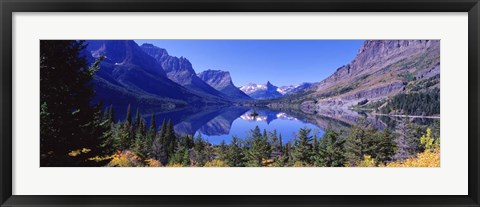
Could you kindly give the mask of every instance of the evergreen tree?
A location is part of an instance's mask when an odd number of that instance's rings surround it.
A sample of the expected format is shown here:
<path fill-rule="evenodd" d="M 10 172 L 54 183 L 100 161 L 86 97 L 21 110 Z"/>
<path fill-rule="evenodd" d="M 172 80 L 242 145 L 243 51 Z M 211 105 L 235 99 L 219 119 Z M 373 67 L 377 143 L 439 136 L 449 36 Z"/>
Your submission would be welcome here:
<path fill-rule="evenodd" d="M 374 148 L 371 153 L 375 160 L 380 163 L 385 163 L 391 161 L 392 161 L 392 157 L 394 156 L 396 148 L 395 143 L 395 138 L 394 133 L 393 135 L 387 127 L 382 131 L 377 133 L 375 137 L 375 142 L 373 145 Z"/>
<path fill-rule="evenodd" d="M 190 150 L 187 148 L 183 150 L 183 155 L 181 164 L 184 166 L 190 166 L 191 162 L 190 161 Z"/>
<path fill-rule="evenodd" d="M 247 152 L 247 161 L 248 159 L 247 165 L 252 167 L 261 166 L 263 165 L 263 161 L 268 159 L 270 155 L 271 151 L 271 147 L 269 143 L 268 144 L 268 139 L 261 134 L 258 126 L 256 126 L 252 131 L 251 129 L 250 137 L 247 138 L 249 143 L 249 148 Z"/>
<path fill-rule="evenodd" d="M 242 147 L 241 140 L 238 139 L 238 137 L 234 136 L 233 135 L 232 140 L 228 149 L 228 158 L 227 163 L 229 166 L 236 167 L 243 167 L 245 164 L 245 159 L 244 150 Z"/>
<path fill-rule="evenodd" d="M 290 146 L 292 146 L 291 142 L 287 142 L 289 143 L 286 143 L 285 147 L 284 156 L 283 156 L 286 160 L 286 165 L 292 165 L 294 161 L 293 158 L 292 147 Z"/>
<path fill-rule="evenodd" d="M 194 141 L 194 156 L 195 166 L 204 166 L 207 161 L 208 161 L 206 153 L 206 143 L 203 139 L 201 133 L 198 133 L 198 134 L 195 140 Z"/>
<path fill-rule="evenodd" d="M 315 159 L 314 161 L 316 166 L 335 167 L 343 167 L 346 161 L 345 156 L 344 146 L 345 140 L 340 138 L 340 133 L 335 131 L 329 126 L 325 131 L 325 132 L 322 138 L 318 144 Z"/>
<path fill-rule="evenodd" d="M 114 110 L 113 105 L 110 105 L 108 112 L 108 116 L 109 120 L 111 123 L 115 123 L 115 121 Z"/>
<path fill-rule="evenodd" d="M 135 133 L 142 133 L 143 128 L 142 124 L 143 124 L 141 119 L 139 107 L 138 109 L 138 106 L 136 111 L 135 118 Z"/>
<path fill-rule="evenodd" d="M 224 141 L 223 139 L 218 147 L 217 152 L 217 157 L 216 159 L 226 162 L 227 162 L 228 158 L 229 160 L 228 153 L 228 147 L 225 142 L 225 139 Z"/>
<path fill-rule="evenodd" d="M 277 137 L 277 132 L 275 129 L 274 131 L 269 133 L 271 145 L 272 145 L 272 152 L 270 157 L 275 159 L 281 156 L 282 154 L 282 143 L 280 139 L 278 138 Z"/>
<path fill-rule="evenodd" d="M 358 163 L 364 159 L 364 155 L 370 155 L 371 149 L 371 141 L 374 136 L 376 131 L 366 119 L 361 118 L 357 121 L 357 125 L 352 126 L 349 131 L 348 134 L 345 145 L 346 154 L 348 165 L 354 166 Z"/>
<path fill-rule="evenodd" d="M 154 141 L 152 145 L 152 155 L 155 159 L 160 161 L 161 164 L 165 166 L 168 163 L 167 148 L 164 142 L 163 143 L 163 138 L 159 132 L 156 136 Z"/>
<path fill-rule="evenodd" d="M 171 121 L 170 119 L 167 123 L 166 128 L 165 135 L 164 133 L 165 139 L 165 143 L 167 147 L 167 157 L 169 157 L 175 153 L 177 138 Z"/>
<path fill-rule="evenodd" d="M 127 112 L 125 122 L 126 124 L 130 124 L 131 126 L 132 122 L 131 109 L 131 105 L 129 104 L 127 108 Z"/>
<path fill-rule="evenodd" d="M 40 145 L 41 155 L 40 166 L 82 166 L 99 165 L 104 164 L 88 161 L 88 157 L 102 156 L 103 148 L 101 143 L 105 143 L 104 134 L 108 127 L 99 126 L 103 122 L 101 105 L 92 105 L 92 101 L 95 94 L 92 85 L 92 79 L 96 71 L 100 69 L 99 65 L 102 57 L 97 60 L 91 67 L 88 67 L 86 58 L 82 55 L 85 48 L 84 41 L 60 41 L 42 40 L 40 43 L 40 119 Z M 82 153 L 76 156 L 68 156 L 69 152 L 80 149 L 86 149 L 91 150 L 87 153 Z"/>
<path fill-rule="evenodd" d="M 311 146 L 312 136 L 310 135 L 311 129 L 305 127 L 301 129 L 297 132 L 297 136 L 295 140 L 294 150 L 293 155 L 294 162 L 308 163 L 312 163 L 310 161 L 312 149 Z"/>
<path fill-rule="evenodd" d="M 123 150 L 130 149 L 130 147 L 132 147 L 134 140 L 134 135 L 132 122 L 131 113 L 131 108 L 130 103 L 127 108 L 127 113 L 125 121 L 123 124 L 123 128 L 121 133 L 120 135 L 121 145 L 121 149 Z"/>

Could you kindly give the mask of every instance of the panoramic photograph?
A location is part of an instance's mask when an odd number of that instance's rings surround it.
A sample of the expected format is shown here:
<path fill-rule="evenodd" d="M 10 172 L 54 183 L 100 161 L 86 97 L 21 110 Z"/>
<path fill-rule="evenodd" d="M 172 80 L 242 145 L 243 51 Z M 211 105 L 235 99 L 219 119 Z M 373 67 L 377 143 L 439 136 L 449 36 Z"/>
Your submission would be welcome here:
<path fill-rule="evenodd" d="M 160 40 L 40 40 L 40 167 L 440 167 L 440 40 Z"/>

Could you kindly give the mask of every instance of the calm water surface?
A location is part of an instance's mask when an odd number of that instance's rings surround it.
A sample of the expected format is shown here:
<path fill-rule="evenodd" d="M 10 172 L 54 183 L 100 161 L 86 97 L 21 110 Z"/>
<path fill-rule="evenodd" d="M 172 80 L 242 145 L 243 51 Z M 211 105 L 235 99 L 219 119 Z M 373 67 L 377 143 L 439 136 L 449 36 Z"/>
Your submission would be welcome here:
<path fill-rule="evenodd" d="M 233 107 L 209 107 L 199 108 L 190 107 L 179 110 L 166 112 L 156 110 L 144 111 L 142 116 L 148 124 L 154 113 L 158 131 L 164 120 L 173 122 L 176 133 L 181 134 L 196 135 L 201 134 L 203 138 L 214 144 L 218 144 L 224 139 L 228 144 L 234 135 L 243 140 L 249 135 L 249 132 L 257 126 L 263 131 L 265 129 L 270 132 L 276 130 L 277 134 L 281 134 L 283 143 L 286 143 L 294 138 L 296 133 L 300 128 L 305 127 L 310 128 L 312 137 L 314 133 L 320 138 L 323 134 L 325 129 L 330 126 L 337 130 L 343 129 L 347 129 L 356 123 L 357 118 L 361 116 L 366 118 L 377 127 L 382 130 L 385 127 L 394 128 L 398 120 L 386 117 L 378 117 L 363 113 L 359 113 L 348 110 L 336 110 L 330 109 L 311 114 L 293 110 L 286 111 L 261 108 Z M 416 122 L 431 122 L 431 120 L 425 119 L 416 119 Z M 125 119 L 118 116 L 120 120 Z M 253 114 L 254 110 L 258 115 Z"/>

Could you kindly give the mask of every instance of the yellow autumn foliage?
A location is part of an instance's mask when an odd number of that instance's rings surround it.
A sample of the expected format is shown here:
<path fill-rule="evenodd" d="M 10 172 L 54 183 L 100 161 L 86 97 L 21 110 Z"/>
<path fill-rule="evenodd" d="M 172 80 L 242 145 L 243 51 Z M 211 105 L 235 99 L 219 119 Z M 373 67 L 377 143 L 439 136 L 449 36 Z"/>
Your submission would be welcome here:
<path fill-rule="evenodd" d="M 120 151 L 115 154 L 114 154 L 112 159 L 107 165 L 107 166 L 112 167 L 143 167 L 144 165 L 141 158 L 134 153 L 128 150 L 121 152 Z"/>
<path fill-rule="evenodd" d="M 440 138 L 434 139 L 432 136 L 431 129 L 427 128 L 426 134 L 421 137 L 420 140 L 421 144 L 425 147 L 425 151 L 421 153 L 418 153 L 416 157 L 409 158 L 405 160 L 401 161 L 392 162 L 387 164 L 386 167 L 440 167 L 440 144 L 439 142 Z"/>
<path fill-rule="evenodd" d="M 403 161 L 394 162 L 388 163 L 386 167 L 440 167 L 440 150 L 428 151 L 430 150 L 424 150 L 426 151 L 422 153 L 418 153 L 416 158 L 410 158 Z"/>
<path fill-rule="evenodd" d="M 83 148 L 81 149 L 74 150 L 69 152 L 68 155 L 72 157 L 75 157 L 83 153 L 84 154 L 88 153 L 92 150 L 91 149 Z"/>
<path fill-rule="evenodd" d="M 369 155 L 364 155 L 364 156 L 363 160 L 359 162 L 357 166 L 360 167 L 374 167 L 376 166 L 375 161 L 376 160 Z"/>
<path fill-rule="evenodd" d="M 228 165 L 224 162 L 220 160 L 214 159 L 216 160 L 209 161 L 206 163 L 205 163 L 204 167 L 228 167 Z"/>
<path fill-rule="evenodd" d="M 160 161 L 153 159 L 148 159 L 146 160 L 145 161 L 146 165 L 149 167 L 162 167 L 162 163 L 161 165 Z"/>
<path fill-rule="evenodd" d="M 312 167 L 312 166 L 305 162 L 297 161 L 293 164 L 293 167 Z"/>
<path fill-rule="evenodd" d="M 171 163 L 173 164 L 169 164 L 165 167 L 185 167 L 181 164 L 177 163 Z"/>

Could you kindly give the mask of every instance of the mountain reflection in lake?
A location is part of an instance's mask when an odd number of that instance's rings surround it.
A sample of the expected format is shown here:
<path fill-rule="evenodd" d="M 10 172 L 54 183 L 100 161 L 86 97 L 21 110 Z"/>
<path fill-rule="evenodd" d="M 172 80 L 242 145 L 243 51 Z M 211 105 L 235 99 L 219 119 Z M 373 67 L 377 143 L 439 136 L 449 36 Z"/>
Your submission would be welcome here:
<path fill-rule="evenodd" d="M 228 144 L 234 135 L 243 140 L 248 136 L 249 132 L 258 125 L 262 132 L 265 128 L 268 131 L 276 130 L 278 134 L 282 134 L 282 141 L 285 143 L 293 139 L 296 133 L 300 128 L 305 127 L 312 129 L 312 136 L 315 132 L 319 138 L 323 135 L 325 129 L 329 126 L 337 130 L 350 128 L 356 121 L 360 117 L 364 117 L 375 126 L 380 129 L 387 127 L 394 129 L 396 123 L 400 118 L 379 117 L 343 109 L 335 109 L 322 110 L 315 113 L 306 113 L 299 110 L 278 110 L 263 108 L 253 108 L 231 106 L 229 107 L 208 107 L 198 108 L 190 107 L 179 110 L 164 112 L 159 112 L 153 109 L 143 112 L 142 116 L 148 125 L 154 113 L 158 130 L 164 120 L 171 120 L 174 125 L 175 132 L 179 134 L 198 135 L 199 133 L 212 144 L 218 144 L 224 139 Z M 432 120 L 416 119 L 415 122 L 429 122 Z"/>
<path fill-rule="evenodd" d="M 240 107 L 212 107 L 196 108 L 190 107 L 181 110 L 166 112 L 144 112 L 143 117 L 149 126 L 152 114 L 154 113 L 158 129 L 164 120 L 171 120 L 174 125 L 175 132 L 179 134 L 187 134 L 197 136 L 200 132 L 203 138 L 208 140 L 211 144 L 218 144 L 224 139 L 228 144 L 234 135 L 244 140 L 251 129 L 255 128 L 255 126 L 259 126 L 262 131 L 265 129 L 269 131 L 277 130 L 277 133 L 282 134 L 283 141 L 287 142 L 292 139 L 295 133 L 302 127 L 307 127 L 312 129 L 312 133 L 316 132 L 318 136 L 323 136 L 323 129 L 315 124 L 309 122 L 304 117 L 294 116 L 284 112 L 267 109 L 254 109 L 259 114 L 254 117 L 252 108 Z"/>

